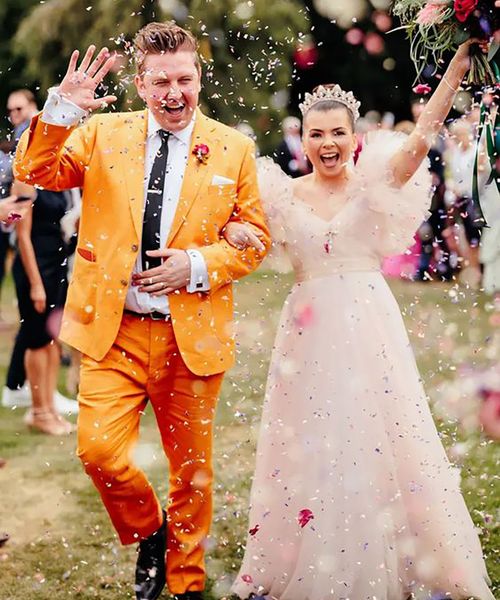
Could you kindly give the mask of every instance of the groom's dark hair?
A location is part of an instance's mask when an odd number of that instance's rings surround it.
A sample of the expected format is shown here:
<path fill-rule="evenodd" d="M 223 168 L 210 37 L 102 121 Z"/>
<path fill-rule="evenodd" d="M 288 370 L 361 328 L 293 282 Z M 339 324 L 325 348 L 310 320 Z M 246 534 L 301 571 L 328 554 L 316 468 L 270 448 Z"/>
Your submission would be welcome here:
<path fill-rule="evenodd" d="M 142 76 L 144 69 L 144 63 L 145 59 L 148 54 L 155 54 L 174 53 L 179 50 L 185 50 L 192 51 L 195 57 L 195 65 L 200 72 L 201 68 L 198 52 L 198 42 L 192 33 L 177 25 L 174 21 L 164 23 L 152 22 L 140 29 L 137 33 L 134 39 L 134 44 L 135 56 L 138 73 Z"/>

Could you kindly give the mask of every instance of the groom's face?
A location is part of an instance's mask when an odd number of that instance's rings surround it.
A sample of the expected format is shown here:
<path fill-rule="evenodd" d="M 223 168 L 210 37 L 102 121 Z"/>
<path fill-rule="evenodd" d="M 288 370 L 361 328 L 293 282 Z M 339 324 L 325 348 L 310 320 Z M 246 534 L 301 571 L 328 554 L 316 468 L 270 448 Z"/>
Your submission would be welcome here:
<path fill-rule="evenodd" d="M 180 131 L 188 125 L 198 104 L 201 87 L 201 75 L 199 67 L 196 63 L 196 56 L 191 50 L 178 50 L 174 52 L 170 52 L 162 54 L 148 54 L 145 58 L 142 70 L 135 78 L 135 83 L 139 94 L 163 129 L 171 131 Z"/>

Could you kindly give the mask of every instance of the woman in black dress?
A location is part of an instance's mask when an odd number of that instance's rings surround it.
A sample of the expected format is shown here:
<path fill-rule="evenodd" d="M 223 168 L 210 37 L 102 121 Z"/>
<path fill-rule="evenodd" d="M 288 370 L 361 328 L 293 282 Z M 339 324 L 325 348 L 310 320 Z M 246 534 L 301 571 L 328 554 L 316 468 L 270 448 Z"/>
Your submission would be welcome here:
<path fill-rule="evenodd" d="M 67 205 L 64 193 L 42 190 L 37 192 L 36 201 L 23 220 L 17 224 L 18 252 L 14 262 L 13 271 L 21 320 L 20 335 L 23 339 L 26 348 L 25 361 L 26 372 L 32 395 L 32 409 L 27 415 L 25 421 L 32 428 L 44 433 L 55 435 L 67 434 L 73 430 L 73 426 L 59 415 L 54 408 L 54 396 L 60 364 L 60 347 L 56 340 L 59 328 L 59 315 L 65 302 L 67 287 L 67 253 L 61 230 L 60 222 L 66 211 Z"/>

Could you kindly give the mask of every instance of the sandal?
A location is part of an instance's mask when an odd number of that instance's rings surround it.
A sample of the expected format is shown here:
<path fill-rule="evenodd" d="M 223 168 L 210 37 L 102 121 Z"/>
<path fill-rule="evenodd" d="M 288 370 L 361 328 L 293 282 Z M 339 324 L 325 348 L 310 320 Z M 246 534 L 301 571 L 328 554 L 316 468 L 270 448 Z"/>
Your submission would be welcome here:
<path fill-rule="evenodd" d="M 70 432 L 66 426 L 57 419 L 51 411 L 40 409 L 29 409 L 23 419 L 23 420 L 30 430 L 49 435 L 59 436 L 66 435 Z"/>

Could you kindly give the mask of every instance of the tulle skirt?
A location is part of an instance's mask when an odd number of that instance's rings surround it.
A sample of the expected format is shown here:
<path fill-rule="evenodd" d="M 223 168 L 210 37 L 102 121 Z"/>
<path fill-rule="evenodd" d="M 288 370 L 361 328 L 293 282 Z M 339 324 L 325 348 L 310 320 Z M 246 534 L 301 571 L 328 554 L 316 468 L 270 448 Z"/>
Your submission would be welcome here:
<path fill-rule="evenodd" d="M 248 539 L 242 565 L 232 590 L 243 599 L 252 593 L 283 600 L 404 600 L 413 592 L 416 598 L 437 598 L 440 592 L 456 600 L 473 596 L 482 600 L 493 600 L 478 538 L 459 488 L 459 472 L 448 461 L 433 421 L 398 306 L 382 275 L 377 272 L 352 272 L 313 279 L 295 285 L 284 305 L 272 357 L 257 452 L 256 470 L 252 489 Z"/>

